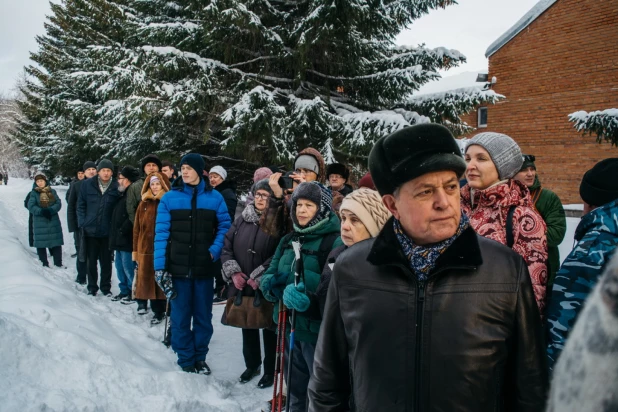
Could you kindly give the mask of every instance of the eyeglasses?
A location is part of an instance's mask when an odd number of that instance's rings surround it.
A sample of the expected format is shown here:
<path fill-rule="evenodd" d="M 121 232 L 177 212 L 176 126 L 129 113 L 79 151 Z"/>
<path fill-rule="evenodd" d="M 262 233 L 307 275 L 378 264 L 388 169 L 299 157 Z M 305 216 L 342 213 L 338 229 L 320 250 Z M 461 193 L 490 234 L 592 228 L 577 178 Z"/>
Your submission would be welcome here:
<path fill-rule="evenodd" d="M 523 155 L 522 157 L 525 163 L 526 162 L 535 162 L 536 159 L 534 155 Z"/>
<path fill-rule="evenodd" d="M 256 193 L 255 196 L 256 199 L 259 199 L 266 200 L 271 196 L 268 194 Z"/>

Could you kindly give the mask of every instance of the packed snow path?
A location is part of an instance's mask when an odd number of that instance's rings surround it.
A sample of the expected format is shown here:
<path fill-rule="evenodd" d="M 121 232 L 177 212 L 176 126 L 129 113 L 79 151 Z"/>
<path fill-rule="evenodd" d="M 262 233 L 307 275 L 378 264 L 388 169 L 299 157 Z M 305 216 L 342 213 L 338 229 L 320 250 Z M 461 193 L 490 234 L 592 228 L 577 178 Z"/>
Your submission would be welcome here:
<path fill-rule="evenodd" d="M 182 373 L 176 363 L 176 355 L 162 344 L 163 324 L 150 327 L 151 313 L 142 316 L 136 315 L 136 305 L 123 305 L 101 295 L 94 297 L 86 295 L 84 287 L 74 283 L 76 275 L 72 233 L 67 232 L 65 195 L 67 187 L 55 187 L 63 203 L 60 215 L 64 231 L 63 262 L 67 269 L 43 268 L 37 258 L 35 249 L 28 247 L 28 212 L 23 206 L 23 200 L 32 187 L 32 181 L 11 178 L 8 186 L 0 186 L 0 388 L 0 411 L 114 411 L 179 411 L 184 412 L 201 411 L 258 411 L 272 395 L 272 388 L 257 389 L 258 377 L 246 384 L 239 384 L 238 378 L 245 368 L 242 353 L 241 330 L 221 325 L 220 320 L 224 305 L 214 305 L 213 318 L 214 332 L 207 361 L 212 370 L 211 376 Z M 115 272 L 112 281 L 114 294 L 119 293 Z"/>

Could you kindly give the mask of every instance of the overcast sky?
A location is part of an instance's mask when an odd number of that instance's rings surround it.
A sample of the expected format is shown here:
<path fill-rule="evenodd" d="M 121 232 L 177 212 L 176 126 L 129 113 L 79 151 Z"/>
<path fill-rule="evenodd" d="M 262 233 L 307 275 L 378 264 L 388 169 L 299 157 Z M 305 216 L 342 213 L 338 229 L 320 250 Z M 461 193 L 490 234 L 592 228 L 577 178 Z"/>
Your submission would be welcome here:
<path fill-rule="evenodd" d="M 442 46 L 458 50 L 468 57 L 468 63 L 450 71 L 445 75 L 450 75 L 468 71 L 487 70 L 487 61 L 484 56 L 487 47 L 536 4 L 538 0 L 460 0 L 458 5 L 450 6 L 443 10 L 433 11 L 415 22 L 411 28 L 401 33 L 397 40 L 397 44 L 414 45 L 424 43 L 429 47 Z M 44 34 L 44 23 L 50 8 L 48 0 L 0 0 L 0 94 L 9 92 L 13 87 L 24 66 L 30 64 L 29 52 L 37 50 L 36 35 Z"/>

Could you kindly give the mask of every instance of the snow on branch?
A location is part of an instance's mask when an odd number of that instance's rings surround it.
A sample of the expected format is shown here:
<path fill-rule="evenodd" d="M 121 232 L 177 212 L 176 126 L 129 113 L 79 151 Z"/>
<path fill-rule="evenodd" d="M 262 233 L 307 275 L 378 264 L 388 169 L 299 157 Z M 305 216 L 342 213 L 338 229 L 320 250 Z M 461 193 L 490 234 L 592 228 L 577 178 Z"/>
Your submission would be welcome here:
<path fill-rule="evenodd" d="M 618 108 L 605 109 L 607 110 L 590 112 L 582 111 L 574 112 L 569 115 L 569 120 L 574 123 L 574 128 L 583 133 L 584 134 L 597 134 L 597 142 L 608 141 L 613 145 L 618 146 Z"/>

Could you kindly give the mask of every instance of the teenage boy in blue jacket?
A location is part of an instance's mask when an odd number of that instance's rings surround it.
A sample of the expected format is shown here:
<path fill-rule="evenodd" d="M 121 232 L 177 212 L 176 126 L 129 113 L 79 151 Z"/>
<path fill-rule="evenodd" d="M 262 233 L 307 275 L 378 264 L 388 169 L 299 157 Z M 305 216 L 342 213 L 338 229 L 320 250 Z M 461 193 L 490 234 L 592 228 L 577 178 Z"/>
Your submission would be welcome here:
<path fill-rule="evenodd" d="M 172 190 L 163 196 L 158 207 L 155 231 L 155 243 L 154 262 L 157 279 L 166 279 L 171 278 L 175 296 L 171 301 L 172 349 L 177 353 L 179 366 L 185 371 L 210 375 L 210 369 L 205 361 L 213 331 L 212 323 L 213 279 L 218 266 L 214 262 L 218 260 L 224 245 L 224 237 L 232 223 L 223 197 L 209 185 L 208 181 L 201 177 L 206 163 L 199 154 L 191 153 L 184 156 L 181 161 L 181 178 L 177 179 L 172 186 Z"/>

